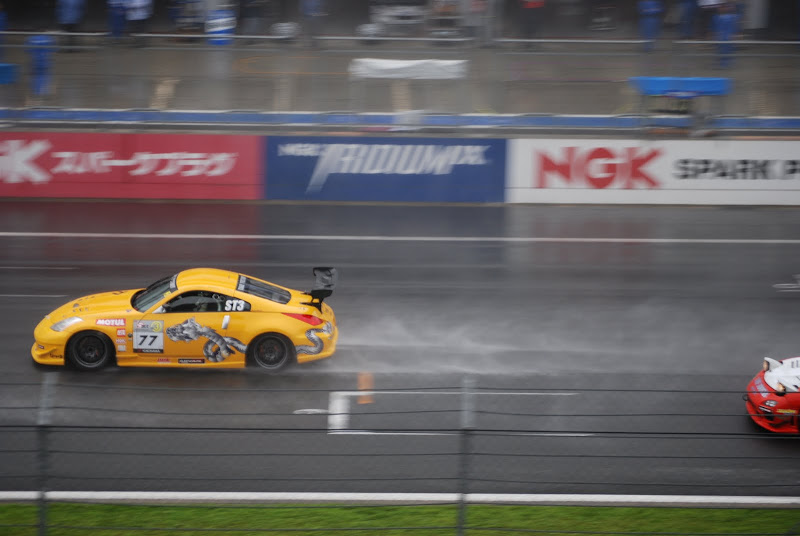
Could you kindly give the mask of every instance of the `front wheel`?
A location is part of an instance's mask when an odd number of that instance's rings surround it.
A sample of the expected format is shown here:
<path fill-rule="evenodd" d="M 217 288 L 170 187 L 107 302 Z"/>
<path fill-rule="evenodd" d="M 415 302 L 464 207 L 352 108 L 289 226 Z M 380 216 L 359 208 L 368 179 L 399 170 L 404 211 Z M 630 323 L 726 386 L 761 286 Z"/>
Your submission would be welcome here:
<path fill-rule="evenodd" d="M 101 333 L 92 331 L 77 333 L 69 342 L 66 354 L 67 360 L 71 365 L 80 370 L 88 371 L 101 369 L 110 363 L 114 354 L 113 347 L 107 337 Z"/>
<path fill-rule="evenodd" d="M 252 342 L 248 348 L 248 356 L 251 362 L 263 369 L 269 372 L 277 372 L 283 369 L 289 365 L 294 361 L 294 348 L 290 341 L 284 336 L 277 334 L 265 334 L 258 337 Z"/>

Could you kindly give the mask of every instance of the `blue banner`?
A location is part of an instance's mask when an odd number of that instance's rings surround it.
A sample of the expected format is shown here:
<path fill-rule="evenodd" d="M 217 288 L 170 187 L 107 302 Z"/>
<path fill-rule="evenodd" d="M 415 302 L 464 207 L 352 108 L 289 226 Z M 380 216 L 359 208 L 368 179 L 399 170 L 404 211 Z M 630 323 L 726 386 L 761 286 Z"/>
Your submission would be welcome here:
<path fill-rule="evenodd" d="M 383 201 L 388 202 L 444 202 L 495 203 L 504 201 L 506 154 L 506 139 L 389 138 L 341 137 L 307 137 L 271 136 L 266 138 L 265 199 L 275 200 Z"/>

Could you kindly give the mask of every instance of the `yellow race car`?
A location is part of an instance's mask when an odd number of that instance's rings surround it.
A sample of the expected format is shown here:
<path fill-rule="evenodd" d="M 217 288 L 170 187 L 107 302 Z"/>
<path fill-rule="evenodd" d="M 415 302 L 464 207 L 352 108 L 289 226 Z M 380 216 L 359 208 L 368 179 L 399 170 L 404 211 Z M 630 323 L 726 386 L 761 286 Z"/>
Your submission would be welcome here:
<path fill-rule="evenodd" d="M 316 283 L 309 292 L 297 291 L 242 274 L 218 269 L 204 268 L 189 269 L 157 281 L 146 288 L 102 293 L 79 298 L 58 308 L 46 316 L 35 329 L 31 352 L 34 362 L 45 365 L 69 365 L 81 370 L 96 370 L 114 362 L 120 366 L 190 367 L 199 368 L 239 368 L 251 364 L 274 373 L 295 362 L 302 363 L 329 357 L 335 352 L 338 333 L 334 311 L 324 301 L 332 292 L 338 280 L 336 268 L 316 267 L 313 271 Z"/>

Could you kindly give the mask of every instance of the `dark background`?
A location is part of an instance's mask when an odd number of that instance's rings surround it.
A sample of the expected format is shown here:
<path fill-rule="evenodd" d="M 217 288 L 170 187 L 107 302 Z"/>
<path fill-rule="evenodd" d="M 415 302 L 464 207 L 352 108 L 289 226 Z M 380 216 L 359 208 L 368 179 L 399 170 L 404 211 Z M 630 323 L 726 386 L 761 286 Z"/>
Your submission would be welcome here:
<path fill-rule="evenodd" d="M 615 32 L 590 32 L 587 25 L 589 5 L 597 4 L 597 0 L 548 0 L 545 8 L 543 32 L 546 36 L 583 34 L 604 38 Z M 55 27 L 55 10 L 56 0 L 4 0 L 4 4 L 9 17 L 9 27 L 13 30 L 40 29 L 44 27 Z M 800 32 L 800 2 L 793 0 L 770 1 L 769 25 L 765 32 L 757 37 L 769 39 L 797 39 Z M 329 0 L 329 30 L 347 34 L 352 33 L 356 25 L 367 21 L 369 0 Z M 617 6 L 618 32 L 635 31 L 637 0 L 608 0 L 603 2 Z M 85 31 L 99 31 L 106 28 L 106 0 L 87 0 L 87 16 L 81 29 Z M 168 0 L 154 0 L 154 15 L 150 22 L 152 31 L 169 31 Z M 276 4 L 276 10 L 281 21 L 299 20 L 299 0 L 273 0 Z M 508 23 L 503 26 L 509 29 L 517 7 L 517 0 L 503 0 L 505 17 Z M 665 5 L 669 8 L 680 0 L 664 0 Z"/>

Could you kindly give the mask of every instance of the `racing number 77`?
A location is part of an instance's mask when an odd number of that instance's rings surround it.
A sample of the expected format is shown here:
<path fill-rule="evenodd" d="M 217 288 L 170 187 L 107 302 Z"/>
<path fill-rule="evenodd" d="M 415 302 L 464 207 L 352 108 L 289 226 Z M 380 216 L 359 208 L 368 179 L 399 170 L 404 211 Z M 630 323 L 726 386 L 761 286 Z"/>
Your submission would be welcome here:
<path fill-rule="evenodd" d="M 153 345 L 158 338 L 156 335 L 140 335 L 139 345 L 140 347 L 149 346 L 153 346 Z M 149 337 L 151 341 L 147 342 L 147 340 Z"/>

